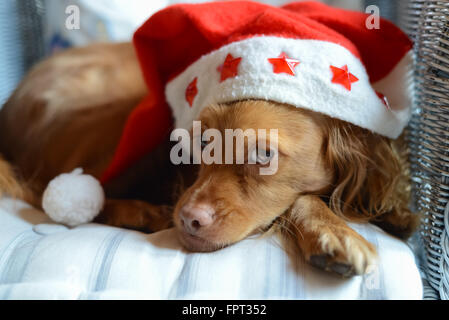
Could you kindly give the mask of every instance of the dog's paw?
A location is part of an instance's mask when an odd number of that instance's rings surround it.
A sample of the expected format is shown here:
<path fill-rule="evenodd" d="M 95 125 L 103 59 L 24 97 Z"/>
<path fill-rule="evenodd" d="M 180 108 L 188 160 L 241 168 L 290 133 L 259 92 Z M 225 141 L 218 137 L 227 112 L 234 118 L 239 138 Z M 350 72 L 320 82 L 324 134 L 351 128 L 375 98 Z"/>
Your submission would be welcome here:
<path fill-rule="evenodd" d="M 376 262 L 377 254 L 373 245 L 351 229 L 335 229 L 328 228 L 320 232 L 309 247 L 311 250 L 306 255 L 307 260 L 314 266 L 327 271 L 333 272 L 345 277 L 349 277 L 355 275 L 361 275 L 369 272 Z"/>
<path fill-rule="evenodd" d="M 105 224 L 117 227 L 132 229 L 148 233 L 154 232 L 166 229 L 172 226 L 171 217 L 171 209 L 166 206 L 155 206 L 143 201 L 135 200 L 121 200 L 107 199 L 104 207 L 101 213 L 95 218 L 94 222 Z"/>

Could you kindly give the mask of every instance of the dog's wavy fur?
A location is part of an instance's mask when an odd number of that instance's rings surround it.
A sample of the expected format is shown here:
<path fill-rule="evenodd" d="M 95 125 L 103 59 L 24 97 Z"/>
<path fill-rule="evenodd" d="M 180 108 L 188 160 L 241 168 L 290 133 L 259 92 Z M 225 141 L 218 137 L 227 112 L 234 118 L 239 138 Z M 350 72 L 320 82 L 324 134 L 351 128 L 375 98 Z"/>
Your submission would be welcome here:
<path fill-rule="evenodd" d="M 348 221 L 357 222 L 370 222 L 378 225 L 383 229 L 399 238 L 406 239 L 412 235 L 420 223 L 420 215 L 412 214 L 408 206 L 410 197 L 410 181 L 408 160 L 408 149 L 402 135 L 396 141 L 380 136 L 346 122 L 328 117 L 324 117 L 324 121 L 319 123 L 325 132 L 325 140 L 322 151 L 327 165 L 332 168 L 334 175 L 331 190 L 319 190 L 307 193 L 321 197 L 335 214 Z M 270 233 L 277 230 L 283 230 L 290 234 L 293 216 L 283 216 L 270 229 Z"/>
<path fill-rule="evenodd" d="M 410 212 L 408 208 L 408 203 L 410 195 L 410 186 L 405 144 L 402 138 L 396 141 L 374 134 L 369 131 L 339 120 L 328 118 L 325 136 L 327 140 L 323 147 L 326 160 L 329 166 L 332 166 L 335 173 L 334 189 L 329 198 L 329 205 L 334 213 L 354 221 L 371 221 L 382 225 L 386 228 L 394 226 L 388 226 L 388 221 L 395 218 L 396 229 L 396 235 L 406 239 L 416 228 L 418 221 Z"/>
<path fill-rule="evenodd" d="M 248 119 L 255 119 L 262 109 L 267 111 L 266 119 L 277 121 L 280 127 L 287 122 L 296 129 L 287 128 L 293 136 L 290 146 L 300 137 L 301 128 L 309 128 L 310 141 L 304 144 L 320 144 L 319 159 L 310 159 L 310 165 L 305 170 L 310 177 L 308 184 L 319 186 L 313 190 L 300 190 L 296 196 L 295 181 L 287 179 L 298 174 L 297 168 L 291 167 L 291 174 L 284 170 L 284 187 L 279 179 L 268 191 L 274 199 L 285 194 L 283 187 L 288 188 L 293 195 L 282 203 L 271 202 L 277 210 L 256 226 L 266 230 L 286 230 L 302 240 L 299 245 L 307 259 L 320 267 L 332 269 L 336 262 L 353 264 L 356 273 L 363 273 L 367 266 L 355 263 L 374 254 L 372 246 L 344 224 L 343 220 L 373 222 L 394 235 L 405 239 L 417 228 L 419 217 L 410 213 L 407 207 L 409 194 L 408 170 L 405 159 L 406 147 L 401 140 L 393 141 L 343 121 L 288 106 L 259 101 L 234 102 L 234 114 L 227 112 L 224 106 L 209 107 L 203 114 L 205 121 L 226 117 L 238 124 L 243 118 L 242 113 L 254 113 Z M 25 78 L 0 112 L 0 152 L 18 171 L 18 176 L 8 163 L 0 158 L 0 192 L 29 201 L 36 206 L 40 206 L 40 197 L 47 183 L 56 175 L 79 166 L 98 178 L 112 157 L 127 115 L 146 93 L 145 87 L 135 54 L 130 44 L 106 44 L 71 50 L 55 56 L 36 66 Z M 178 189 L 173 182 L 177 174 L 164 172 L 169 148 L 165 145 L 151 155 L 146 157 L 120 178 L 106 186 L 107 200 L 105 209 L 97 221 L 119 226 L 156 230 L 171 226 L 178 220 L 176 202 L 169 204 L 175 207 L 174 219 L 167 207 L 157 207 L 147 203 L 162 199 L 163 195 Z M 242 216 L 233 222 L 241 224 L 251 221 L 256 227 L 255 217 Z M 261 185 L 268 188 L 271 182 L 258 178 L 252 182 L 254 188 Z M 258 203 L 259 199 L 241 200 L 246 206 L 242 212 L 251 211 L 251 202 Z M 140 194 L 153 195 L 153 199 L 140 197 L 138 192 L 130 195 L 128 190 L 140 190 Z M 331 261 L 313 260 L 320 255 L 335 257 Z M 238 195 L 240 189 L 230 184 L 230 194 Z M 159 181 L 171 182 L 170 188 L 161 187 Z M 228 220 L 226 228 L 232 234 L 232 220 Z M 134 200 L 115 200 L 111 197 L 129 198 Z M 234 236 L 236 242 L 246 233 Z M 195 182 L 195 173 L 191 179 L 187 186 Z M 299 121 L 293 123 L 296 111 Z"/>

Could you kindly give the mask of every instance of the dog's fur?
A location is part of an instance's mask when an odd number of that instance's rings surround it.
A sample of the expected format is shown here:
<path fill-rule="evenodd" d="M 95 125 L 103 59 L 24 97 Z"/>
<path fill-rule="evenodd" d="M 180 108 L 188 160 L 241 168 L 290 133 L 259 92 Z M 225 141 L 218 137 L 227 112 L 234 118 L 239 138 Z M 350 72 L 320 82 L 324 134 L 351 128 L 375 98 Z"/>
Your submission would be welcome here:
<path fill-rule="evenodd" d="M 281 231 L 295 239 L 305 258 L 316 266 L 345 275 L 365 273 L 375 258 L 376 252 L 372 245 L 346 225 L 345 221 L 370 221 L 395 235 L 406 239 L 415 229 L 419 219 L 407 209 L 407 176 L 398 150 L 390 140 L 345 122 L 316 113 L 267 101 L 249 100 L 205 107 L 199 118 L 205 127 L 218 129 L 222 134 L 226 128 L 279 129 L 279 167 L 275 176 L 258 175 L 259 164 L 227 165 L 172 165 L 169 159 L 170 141 L 165 143 L 105 187 L 108 198 L 104 210 L 95 221 L 152 232 L 175 225 L 179 231 L 180 239 L 188 249 L 200 251 L 215 250 L 238 241 L 257 231 Z M 104 44 L 66 51 L 39 64 L 28 74 L 0 112 L 0 150 L 24 178 L 22 184 L 34 191 L 35 199 L 26 198 L 39 207 L 40 196 L 48 182 L 57 175 L 80 166 L 88 173 L 98 177 L 111 159 L 127 116 L 139 100 L 147 93 L 132 46 L 128 44 Z M 198 230 L 192 235 L 184 225 L 180 216 L 187 208 L 200 208 L 205 206 L 214 211 L 213 223 Z M 14 178 L 8 165 L 2 161 L 0 165 L 0 188 L 13 196 L 24 197 L 24 190 Z"/>

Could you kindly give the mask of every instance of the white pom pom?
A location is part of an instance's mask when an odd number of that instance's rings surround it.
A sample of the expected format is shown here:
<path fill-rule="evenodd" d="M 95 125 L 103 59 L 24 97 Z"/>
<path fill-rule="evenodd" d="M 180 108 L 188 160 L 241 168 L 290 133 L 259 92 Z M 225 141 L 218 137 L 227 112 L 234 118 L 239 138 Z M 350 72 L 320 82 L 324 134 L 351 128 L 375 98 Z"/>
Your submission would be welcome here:
<path fill-rule="evenodd" d="M 99 182 L 92 176 L 84 174 L 82 169 L 76 168 L 73 172 L 59 175 L 49 183 L 43 195 L 42 205 L 44 210 L 50 218 L 56 222 L 70 226 L 74 226 L 92 221 L 99 213 L 103 207 L 105 199 L 104 192 Z"/>

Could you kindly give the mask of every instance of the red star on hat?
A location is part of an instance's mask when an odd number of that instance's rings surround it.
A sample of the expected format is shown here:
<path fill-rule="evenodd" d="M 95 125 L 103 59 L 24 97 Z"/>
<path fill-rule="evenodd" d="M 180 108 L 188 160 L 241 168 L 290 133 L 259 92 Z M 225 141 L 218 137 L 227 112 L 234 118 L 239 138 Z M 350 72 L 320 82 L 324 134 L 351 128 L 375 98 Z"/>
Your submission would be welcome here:
<path fill-rule="evenodd" d="M 186 88 L 185 97 L 187 102 L 189 103 L 190 107 L 192 107 L 194 98 L 195 98 L 198 92 L 197 85 L 197 77 L 195 77 Z"/>
<path fill-rule="evenodd" d="M 386 96 L 381 93 L 377 91 L 376 90 L 376 94 L 382 102 L 387 108 L 387 109 L 391 110 L 389 102 Z"/>
<path fill-rule="evenodd" d="M 334 66 L 330 66 L 331 69 L 333 73 L 332 83 L 335 83 L 340 84 L 345 87 L 348 91 L 351 91 L 351 84 L 358 81 L 359 79 L 353 75 L 353 74 L 348 71 L 348 67 L 349 66 L 345 65 L 343 67 L 339 68 Z"/>
<path fill-rule="evenodd" d="M 220 82 L 221 82 L 229 78 L 230 78 L 234 77 L 238 75 L 238 67 L 240 63 L 242 58 L 241 57 L 237 58 L 235 58 L 230 54 L 228 54 L 225 59 L 224 63 L 217 68 L 217 71 L 221 72 Z"/>
<path fill-rule="evenodd" d="M 273 72 L 276 73 L 286 73 L 291 75 L 295 75 L 295 73 L 294 68 L 299 64 L 300 64 L 299 60 L 293 59 L 289 57 L 283 52 L 276 58 L 269 58 L 268 60 L 273 66 Z"/>

